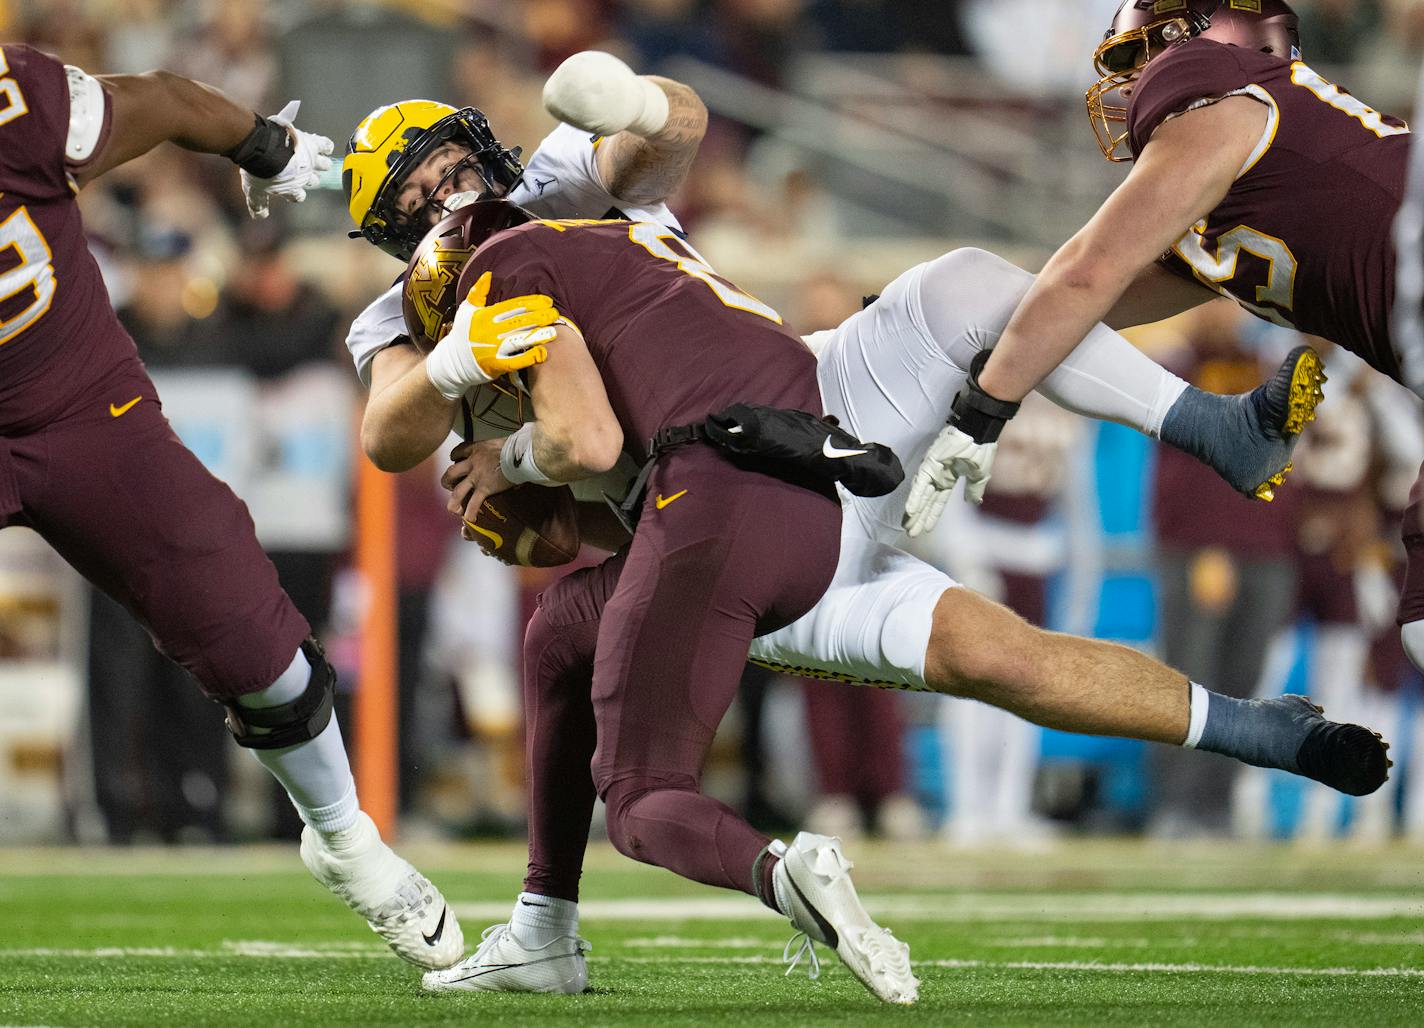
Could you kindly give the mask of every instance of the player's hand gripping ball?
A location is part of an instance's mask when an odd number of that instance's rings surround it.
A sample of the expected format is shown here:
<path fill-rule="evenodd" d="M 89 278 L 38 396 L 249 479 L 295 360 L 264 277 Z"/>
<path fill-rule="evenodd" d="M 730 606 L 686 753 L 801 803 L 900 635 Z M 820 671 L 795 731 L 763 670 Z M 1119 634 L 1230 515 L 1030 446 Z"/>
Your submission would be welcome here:
<path fill-rule="evenodd" d="M 533 484 L 511 486 L 499 471 L 500 439 L 461 444 L 451 452 L 452 465 L 442 477 L 442 484 L 452 492 L 448 508 L 462 516 L 464 538 L 478 543 L 485 552 L 507 564 L 534 567 L 556 567 L 567 563 L 576 557 L 580 543 L 576 501 L 568 486 L 549 487 Z"/>

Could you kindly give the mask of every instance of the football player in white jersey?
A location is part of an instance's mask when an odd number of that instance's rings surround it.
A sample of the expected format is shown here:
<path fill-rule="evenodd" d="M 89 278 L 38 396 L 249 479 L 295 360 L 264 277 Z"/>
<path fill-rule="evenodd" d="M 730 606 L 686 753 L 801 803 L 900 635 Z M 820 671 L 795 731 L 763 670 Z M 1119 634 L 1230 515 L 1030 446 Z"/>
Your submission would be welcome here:
<path fill-rule="evenodd" d="M 909 481 L 889 497 L 847 500 L 838 571 L 818 606 L 791 626 L 755 641 L 752 660 L 796 673 L 976 698 L 1048 727 L 1195 747 L 1209 737 L 1219 753 L 1320 778 L 1346 791 L 1374 791 L 1385 777 L 1384 747 L 1370 731 L 1330 723 L 1300 697 L 1243 702 L 1216 695 L 1132 649 L 1040 631 L 897 547 Z M 357 130 L 345 163 L 352 217 L 365 236 L 397 256 L 410 255 L 424 230 L 474 192 L 508 196 L 544 217 L 630 216 L 680 228 L 663 201 L 690 166 L 706 120 L 699 101 L 683 85 L 637 75 L 608 55 L 587 53 L 569 58 L 545 87 L 545 106 L 565 123 L 546 138 L 521 174 L 513 153 L 499 146 L 478 113 L 439 106 L 440 118 L 410 101 L 375 111 Z M 990 253 L 966 248 L 902 273 L 874 302 L 835 329 L 811 336 L 825 408 L 854 434 L 892 446 L 907 467 L 916 467 L 945 421 L 950 402 L 1001 331 L 1034 278 Z M 1214 419 L 1237 424 L 1231 453 L 1203 453 L 1192 434 L 1200 428 L 1175 419 L 1180 435 L 1164 440 L 1198 454 L 1244 492 L 1285 469 L 1296 438 L 1280 433 L 1287 418 L 1312 415 L 1316 397 L 1296 375 L 1315 355 L 1298 349 L 1251 403 L 1240 397 L 1210 398 L 1159 367 L 1106 327 L 1098 326 L 1040 388 L 1051 400 L 1077 413 L 1125 424 L 1158 439 L 1184 394 Z M 501 926 L 452 979 L 427 975 L 428 987 L 578 992 L 586 981 L 573 901 L 525 894 L 509 926 Z M 368 456 L 388 471 L 413 466 L 446 436 L 448 423 L 419 423 L 393 386 L 421 357 L 405 335 L 398 285 L 360 315 L 348 339 L 359 373 L 372 389 L 362 433 Z M 498 473 L 498 443 L 465 448 L 447 480 Z M 494 360 L 470 359 L 460 386 L 472 388 L 535 359 L 502 353 Z M 478 311 L 489 353 L 495 355 L 517 300 Z M 457 129 L 456 116 L 481 129 L 455 149 L 441 150 Z M 651 93 L 654 88 L 667 99 L 668 119 Z"/>

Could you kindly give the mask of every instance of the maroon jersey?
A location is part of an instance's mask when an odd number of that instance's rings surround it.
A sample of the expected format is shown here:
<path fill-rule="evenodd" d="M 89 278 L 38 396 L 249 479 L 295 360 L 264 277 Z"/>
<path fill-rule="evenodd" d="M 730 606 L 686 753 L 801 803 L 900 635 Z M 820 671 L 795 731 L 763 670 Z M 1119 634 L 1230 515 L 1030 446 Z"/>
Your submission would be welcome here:
<path fill-rule="evenodd" d="M 813 354 L 771 308 L 722 279 L 672 230 L 654 223 L 617 221 L 543 221 L 520 226 L 492 237 L 475 254 L 462 279 L 472 281 L 486 270 L 493 272 L 490 302 L 533 293 L 547 294 L 583 334 L 625 436 L 625 449 L 638 460 L 645 459 L 650 438 L 662 427 L 690 424 L 734 403 L 747 402 L 822 413 Z"/>
<path fill-rule="evenodd" d="M 0 432 L 32 430 L 58 414 L 119 357 L 134 354 L 134 347 L 112 310 L 98 267 L 88 250 L 75 195 L 77 191 L 73 176 L 83 166 L 66 161 L 70 116 L 70 92 L 65 68 L 58 60 L 25 46 L 0 46 Z"/>
<path fill-rule="evenodd" d="M 1127 117 L 1133 154 L 1140 154 L 1161 122 L 1201 104 L 1230 95 L 1249 95 L 1266 105 L 1271 113 L 1261 143 L 1221 204 L 1180 239 L 1162 261 L 1177 274 L 1193 277 L 1263 318 L 1338 342 L 1397 380 L 1400 368 L 1388 335 L 1395 277 L 1391 228 L 1403 194 L 1409 138 L 1404 123 L 1374 111 L 1303 64 L 1199 37 L 1168 51 L 1149 64 L 1133 90 Z"/>

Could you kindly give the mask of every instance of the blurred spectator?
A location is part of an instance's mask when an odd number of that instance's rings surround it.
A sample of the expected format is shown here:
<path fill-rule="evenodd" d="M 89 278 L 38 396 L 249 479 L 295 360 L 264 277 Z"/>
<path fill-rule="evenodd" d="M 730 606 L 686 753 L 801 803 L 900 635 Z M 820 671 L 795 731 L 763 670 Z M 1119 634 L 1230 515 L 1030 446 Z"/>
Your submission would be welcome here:
<path fill-rule="evenodd" d="M 281 103 L 274 95 L 277 72 L 276 56 L 273 49 L 267 0 L 203 0 L 203 19 L 191 36 L 176 49 L 173 70 L 216 86 L 236 100 L 264 112 L 275 112 Z"/>
<path fill-rule="evenodd" d="M 221 293 L 206 330 L 222 363 L 246 368 L 263 380 L 276 379 L 312 361 L 335 366 L 345 353 L 341 342 L 347 322 L 338 310 L 292 266 L 283 247 L 287 239 L 280 217 L 242 223 L 238 237 L 239 260 L 227 285 Z"/>
<path fill-rule="evenodd" d="M 907 791 L 903 720 L 899 693 L 830 681 L 805 681 L 803 685 L 806 704 L 806 723 L 815 766 L 819 795 L 804 818 L 805 829 L 846 839 L 859 837 L 868 826 L 889 839 L 906 840 L 923 837 L 926 822 L 918 804 Z"/>
<path fill-rule="evenodd" d="M 1160 641 L 1164 661 L 1228 696 L 1247 697 L 1255 693 L 1269 644 L 1292 612 L 1296 583 L 1293 513 L 1300 491 L 1290 488 L 1279 490 L 1274 504 L 1267 505 L 1237 494 L 1206 466 L 1177 450 L 1161 447 L 1157 451 L 1152 514 L 1158 543 Z M 1171 838 L 1227 833 L 1231 786 L 1239 764 L 1217 755 L 1168 747 L 1152 748 L 1152 808 L 1148 831 Z M 1244 314 L 1232 304 L 1218 300 L 1195 310 L 1186 324 L 1184 346 L 1163 362 L 1191 383 L 1214 393 L 1241 393 L 1259 384 L 1265 373 L 1256 357 L 1243 348 L 1240 332 Z"/>

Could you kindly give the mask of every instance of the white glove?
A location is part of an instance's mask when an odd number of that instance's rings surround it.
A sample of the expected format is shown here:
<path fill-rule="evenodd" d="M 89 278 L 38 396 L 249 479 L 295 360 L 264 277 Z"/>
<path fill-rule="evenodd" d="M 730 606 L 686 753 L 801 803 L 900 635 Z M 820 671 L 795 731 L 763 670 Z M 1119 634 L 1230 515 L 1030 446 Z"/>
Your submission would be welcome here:
<path fill-rule="evenodd" d="M 974 503 L 981 503 L 990 475 L 998 443 L 979 443 L 957 428 L 947 425 L 932 444 L 916 472 L 906 504 L 903 526 L 911 538 L 923 535 L 934 528 L 957 481 L 961 478 L 966 480 L 965 498 Z"/>
<path fill-rule="evenodd" d="M 561 317 L 551 298 L 537 294 L 513 298 L 485 307 L 492 275 L 485 271 L 459 307 L 451 327 L 426 357 L 425 368 L 432 385 L 448 400 L 458 400 L 472 388 L 547 360 L 547 345 L 557 332 L 552 326 Z"/>
<path fill-rule="evenodd" d="M 630 67 L 612 54 L 599 51 L 583 51 L 570 56 L 549 77 L 542 92 L 545 110 L 561 121 L 583 130 L 605 136 L 626 130 L 645 137 L 655 133 L 666 125 L 669 113 L 668 97 L 655 83 L 634 73 Z"/>
<path fill-rule="evenodd" d="M 297 129 L 293 123 L 300 108 L 300 101 L 291 101 L 277 114 L 268 119 L 287 128 L 294 142 L 294 153 L 285 168 L 272 178 L 255 178 L 245 170 L 241 171 L 241 182 L 251 217 L 259 219 L 268 217 L 271 197 L 276 197 L 292 202 L 302 202 L 306 197 L 306 189 L 316 187 L 321 173 L 331 168 L 334 143 L 327 137 Z"/>

